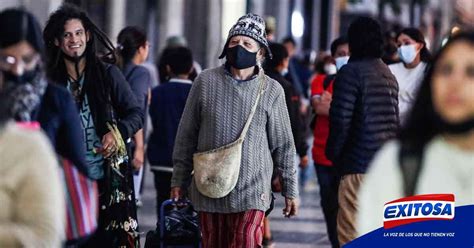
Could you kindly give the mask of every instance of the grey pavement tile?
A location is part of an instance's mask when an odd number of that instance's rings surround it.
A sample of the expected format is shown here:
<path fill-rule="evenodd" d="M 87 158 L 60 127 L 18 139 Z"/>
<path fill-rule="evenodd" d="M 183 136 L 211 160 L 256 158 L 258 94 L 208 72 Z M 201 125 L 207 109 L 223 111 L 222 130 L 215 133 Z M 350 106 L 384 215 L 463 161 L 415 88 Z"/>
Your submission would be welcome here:
<path fill-rule="evenodd" d="M 286 231 L 273 231 L 272 234 L 274 238 L 274 241 L 278 243 L 278 242 L 291 243 L 295 245 L 292 247 L 298 247 L 298 245 L 303 244 L 311 245 L 312 244 L 316 247 L 321 240 L 325 235 L 326 234 L 310 234 L 302 232 L 298 230 L 294 231 L 288 230 L 284 230 Z M 326 245 L 323 243 L 319 243 L 321 245 Z M 327 241 L 328 246 L 329 245 L 329 241 Z"/>
<path fill-rule="evenodd" d="M 297 231 L 301 233 L 312 234 L 326 234 L 326 226 L 324 222 L 314 223 L 316 222 L 299 222 L 293 221 L 277 220 L 271 219 L 270 222 L 271 230 L 277 232 L 283 232 L 289 230 Z"/>

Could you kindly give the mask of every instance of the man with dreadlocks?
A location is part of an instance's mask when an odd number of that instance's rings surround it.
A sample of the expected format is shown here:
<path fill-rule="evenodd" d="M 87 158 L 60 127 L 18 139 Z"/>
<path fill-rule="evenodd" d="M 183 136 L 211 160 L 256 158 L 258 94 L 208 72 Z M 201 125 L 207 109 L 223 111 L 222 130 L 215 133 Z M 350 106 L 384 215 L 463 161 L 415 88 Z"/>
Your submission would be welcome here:
<path fill-rule="evenodd" d="M 96 52 L 97 41 L 110 52 L 114 50 L 113 45 L 103 32 L 98 29 L 83 11 L 71 5 L 63 5 L 49 17 L 43 35 L 47 48 L 47 75 L 53 81 L 66 87 L 71 92 L 77 103 L 83 128 L 87 152 L 86 159 L 90 167 L 94 168 L 93 173 L 100 179 L 99 184 L 100 197 L 99 228 L 97 232 L 86 246 L 95 247 L 139 247 L 139 241 L 131 167 L 128 162 L 126 143 L 142 126 L 143 120 L 143 114 L 130 88 L 119 69 L 112 65 L 102 62 Z"/>

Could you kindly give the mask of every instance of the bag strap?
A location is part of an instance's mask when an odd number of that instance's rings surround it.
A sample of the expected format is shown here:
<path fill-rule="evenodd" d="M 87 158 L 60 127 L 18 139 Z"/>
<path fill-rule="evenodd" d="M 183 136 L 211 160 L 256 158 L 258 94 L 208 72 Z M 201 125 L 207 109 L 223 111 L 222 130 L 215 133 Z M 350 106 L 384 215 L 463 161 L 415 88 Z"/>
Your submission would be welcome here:
<path fill-rule="evenodd" d="M 323 89 L 326 90 L 327 90 L 327 89 L 331 83 L 335 78 L 336 76 L 336 74 L 334 74 L 330 75 L 326 76 L 326 77 L 323 82 Z"/>
<path fill-rule="evenodd" d="M 261 79 L 259 90 L 259 94 L 258 92 L 257 98 L 254 105 L 253 106 L 251 112 L 247 121 L 241 134 L 239 138 L 239 140 L 244 140 L 247 132 L 249 128 L 253 118 L 256 111 L 257 106 L 259 102 L 261 95 L 263 95 L 264 89 L 264 81 L 263 76 L 260 76 L 260 81 Z"/>

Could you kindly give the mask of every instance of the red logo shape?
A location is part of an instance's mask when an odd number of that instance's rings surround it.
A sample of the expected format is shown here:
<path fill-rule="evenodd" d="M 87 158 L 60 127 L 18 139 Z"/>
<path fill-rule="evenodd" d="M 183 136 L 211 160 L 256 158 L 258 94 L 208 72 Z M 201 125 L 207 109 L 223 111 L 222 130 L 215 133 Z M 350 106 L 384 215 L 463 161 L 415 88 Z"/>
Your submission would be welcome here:
<path fill-rule="evenodd" d="M 401 198 L 387 203 L 384 206 L 384 229 L 387 229 L 406 224 L 417 222 L 432 220 L 451 220 L 454 218 L 455 202 L 455 198 L 453 194 L 427 194 L 425 195 L 420 195 Z"/>

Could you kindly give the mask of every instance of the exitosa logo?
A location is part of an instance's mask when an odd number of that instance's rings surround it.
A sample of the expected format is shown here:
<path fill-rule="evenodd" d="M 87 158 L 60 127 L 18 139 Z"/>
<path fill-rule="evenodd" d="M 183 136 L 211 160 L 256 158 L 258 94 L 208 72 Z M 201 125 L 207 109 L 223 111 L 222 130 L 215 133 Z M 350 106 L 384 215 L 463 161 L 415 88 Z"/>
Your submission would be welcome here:
<path fill-rule="evenodd" d="M 384 205 L 384 229 L 387 229 L 406 224 L 423 221 L 434 220 L 451 220 L 454 218 L 455 204 L 455 198 L 453 194 L 428 194 L 426 195 L 420 195 L 402 198 L 389 202 Z"/>

